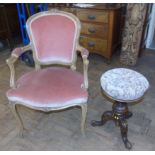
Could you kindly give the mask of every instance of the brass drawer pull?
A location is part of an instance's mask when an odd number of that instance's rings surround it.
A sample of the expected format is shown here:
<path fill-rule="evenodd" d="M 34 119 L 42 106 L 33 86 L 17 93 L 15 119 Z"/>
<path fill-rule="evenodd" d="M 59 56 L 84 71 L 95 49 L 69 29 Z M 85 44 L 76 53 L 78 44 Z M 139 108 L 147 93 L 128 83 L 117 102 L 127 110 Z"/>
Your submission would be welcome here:
<path fill-rule="evenodd" d="M 91 33 L 95 33 L 96 32 L 96 28 L 92 27 L 88 28 L 88 31 Z"/>
<path fill-rule="evenodd" d="M 88 46 L 90 47 L 94 47 L 95 45 L 95 43 L 91 41 L 92 42 L 88 42 Z"/>
<path fill-rule="evenodd" d="M 88 15 L 88 19 L 93 20 L 97 19 L 96 18 L 96 16 L 94 15 Z"/>

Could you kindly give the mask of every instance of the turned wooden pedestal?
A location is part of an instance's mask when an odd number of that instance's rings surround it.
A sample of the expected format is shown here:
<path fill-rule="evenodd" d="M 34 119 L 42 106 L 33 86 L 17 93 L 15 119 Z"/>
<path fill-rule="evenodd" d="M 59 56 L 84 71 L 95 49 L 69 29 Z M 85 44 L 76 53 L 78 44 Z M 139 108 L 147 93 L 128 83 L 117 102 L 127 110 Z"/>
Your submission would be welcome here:
<path fill-rule="evenodd" d="M 91 125 L 95 127 L 96 126 L 100 126 L 104 125 L 107 121 L 112 120 L 114 121 L 116 125 L 120 127 L 122 138 L 123 141 L 125 146 L 127 149 L 131 149 L 132 147 L 132 145 L 128 139 L 127 135 L 128 133 L 128 126 L 127 119 L 131 117 L 132 115 L 132 113 L 128 111 L 128 108 L 127 103 L 123 102 L 119 102 L 117 101 L 113 104 L 112 111 L 105 111 L 102 116 L 100 121 L 93 121 L 92 120 Z"/>

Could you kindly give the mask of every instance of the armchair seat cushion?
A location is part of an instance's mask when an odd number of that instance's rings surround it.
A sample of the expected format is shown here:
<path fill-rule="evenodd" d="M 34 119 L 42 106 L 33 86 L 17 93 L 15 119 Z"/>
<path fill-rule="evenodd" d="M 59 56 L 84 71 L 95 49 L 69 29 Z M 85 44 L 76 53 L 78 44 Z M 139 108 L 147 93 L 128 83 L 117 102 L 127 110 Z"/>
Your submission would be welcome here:
<path fill-rule="evenodd" d="M 69 69 L 61 67 L 50 67 L 48 68 L 42 69 L 38 71 L 32 71 L 24 75 L 19 79 L 17 81 L 17 88 L 13 89 L 11 89 L 7 92 L 7 96 L 10 101 L 17 102 L 28 106 L 39 107 L 51 107 L 56 108 L 74 105 L 79 103 L 83 103 L 87 102 L 88 96 L 87 90 L 83 89 L 82 87 L 83 81 L 83 77 L 79 72 Z"/>

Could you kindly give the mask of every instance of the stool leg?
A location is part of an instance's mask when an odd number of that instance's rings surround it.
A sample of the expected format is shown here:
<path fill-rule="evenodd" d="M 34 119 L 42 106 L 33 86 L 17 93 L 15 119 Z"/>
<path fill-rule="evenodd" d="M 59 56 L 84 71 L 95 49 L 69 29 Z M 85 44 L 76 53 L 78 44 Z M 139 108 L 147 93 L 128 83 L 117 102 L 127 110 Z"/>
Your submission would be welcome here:
<path fill-rule="evenodd" d="M 122 139 L 126 148 L 130 150 L 132 147 L 132 145 L 129 141 L 127 137 L 128 127 L 127 121 L 123 118 L 121 118 L 118 120 L 121 132 Z"/>
<path fill-rule="evenodd" d="M 93 121 L 95 120 L 91 121 L 91 125 L 95 127 L 96 126 L 100 126 L 104 125 L 107 121 L 112 120 L 114 120 L 113 116 L 113 112 L 111 111 L 108 111 L 104 112 L 101 118 L 101 121 Z"/>
<path fill-rule="evenodd" d="M 100 126 L 104 125 L 107 121 L 112 120 L 120 127 L 122 139 L 124 144 L 126 148 L 130 150 L 132 148 L 132 144 L 129 141 L 127 136 L 128 130 L 128 125 L 126 119 L 130 118 L 132 115 L 132 113 L 128 111 L 128 108 L 127 103 L 121 102 L 116 101 L 113 105 L 112 110 L 113 111 L 108 111 L 104 112 L 101 118 L 101 121 L 91 121 L 91 125 L 95 127 L 96 126 Z"/>
<path fill-rule="evenodd" d="M 125 116 L 125 119 L 130 119 L 128 118 L 132 117 L 133 113 L 132 115 L 132 112 L 128 111 Z"/>

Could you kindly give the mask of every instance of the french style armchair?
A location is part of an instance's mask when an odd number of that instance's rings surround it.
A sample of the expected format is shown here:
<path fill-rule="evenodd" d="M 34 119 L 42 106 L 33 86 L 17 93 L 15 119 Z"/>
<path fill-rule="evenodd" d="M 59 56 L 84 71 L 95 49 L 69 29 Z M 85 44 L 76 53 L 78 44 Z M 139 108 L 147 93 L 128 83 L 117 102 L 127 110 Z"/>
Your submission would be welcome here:
<path fill-rule="evenodd" d="M 19 125 L 20 133 L 21 135 L 24 128 L 22 120 L 17 110 L 17 105 L 22 105 L 36 110 L 40 110 L 46 112 L 56 110 L 65 109 L 69 107 L 77 106 L 81 107 L 82 113 L 81 126 L 81 130 L 84 135 L 84 129 L 86 117 L 87 109 L 88 91 L 87 93 L 88 85 L 88 74 L 87 76 L 88 66 L 89 62 L 87 58 L 89 53 L 88 50 L 79 45 L 79 38 L 81 26 L 80 22 L 78 18 L 72 14 L 54 9 L 51 10 L 35 14 L 28 19 L 26 25 L 30 41 L 29 45 L 23 47 L 19 47 L 13 50 L 10 57 L 6 61 L 10 69 L 11 74 L 10 81 L 10 87 L 12 88 L 7 91 L 6 95 L 9 101 L 9 104 L 14 114 Z M 28 50 L 32 50 L 35 63 L 35 70 L 31 71 L 27 73 L 22 76 L 15 82 L 15 73 L 14 64 L 21 54 Z M 83 74 L 76 71 L 77 50 L 80 52 L 83 59 Z M 41 68 L 42 65 L 49 65 L 45 68 Z"/>

